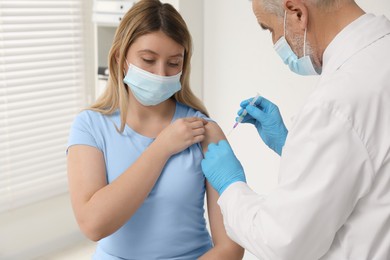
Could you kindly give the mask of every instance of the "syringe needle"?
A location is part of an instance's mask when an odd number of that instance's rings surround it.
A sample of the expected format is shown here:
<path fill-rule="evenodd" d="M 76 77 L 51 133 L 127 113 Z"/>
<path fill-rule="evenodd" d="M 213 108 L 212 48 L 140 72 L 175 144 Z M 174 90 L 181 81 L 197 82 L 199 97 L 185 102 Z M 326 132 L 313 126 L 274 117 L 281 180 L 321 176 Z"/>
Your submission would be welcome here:
<path fill-rule="evenodd" d="M 227 137 L 230 136 L 230 135 L 234 129 L 235 128 L 230 128 L 232 129 L 228 132 Z"/>
<path fill-rule="evenodd" d="M 245 108 L 242 113 L 239 117 L 238 119 L 231 130 L 229 132 L 227 135 L 228 137 L 240 122 L 241 123 L 246 115 L 247 115 L 247 111 Z M 257 95 L 250 101 L 249 105 L 254 105 L 257 100 L 260 96 L 260 95 L 258 92 Z"/>

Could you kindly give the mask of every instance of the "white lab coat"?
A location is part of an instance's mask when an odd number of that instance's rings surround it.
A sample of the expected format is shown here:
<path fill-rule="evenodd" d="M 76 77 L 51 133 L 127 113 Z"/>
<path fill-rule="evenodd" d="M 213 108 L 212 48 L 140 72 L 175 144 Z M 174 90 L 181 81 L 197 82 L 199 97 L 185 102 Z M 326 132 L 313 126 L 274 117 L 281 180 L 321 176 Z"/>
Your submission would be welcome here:
<path fill-rule="evenodd" d="M 235 241 L 250 251 L 260 259 L 312 260 L 316 259 L 353 260 L 367 259 L 374 260 L 390 260 L 390 21 L 384 17 L 366 14 L 352 23 L 339 33 L 326 49 L 323 59 L 323 71 L 319 84 L 295 119 L 288 135 L 282 154 L 278 188 L 263 196 L 256 194 L 244 182 L 237 182 L 229 186 L 222 194 L 218 202 L 221 208 L 227 233 Z M 257 174 L 271 174 L 264 171 Z"/>

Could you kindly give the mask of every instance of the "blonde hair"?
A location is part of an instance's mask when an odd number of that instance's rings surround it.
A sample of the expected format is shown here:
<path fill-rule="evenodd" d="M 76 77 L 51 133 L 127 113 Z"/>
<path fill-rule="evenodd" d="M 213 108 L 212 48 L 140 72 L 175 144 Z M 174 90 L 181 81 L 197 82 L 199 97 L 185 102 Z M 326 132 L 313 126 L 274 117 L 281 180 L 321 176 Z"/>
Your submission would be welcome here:
<path fill-rule="evenodd" d="M 208 112 L 202 102 L 195 96 L 190 88 L 190 61 L 192 53 L 192 39 L 185 22 L 176 9 L 169 4 L 163 4 L 158 0 L 141 0 L 128 11 L 123 18 L 116 31 L 112 46 L 110 50 L 108 59 L 109 67 L 109 77 L 107 87 L 105 91 L 89 109 L 99 112 L 105 115 L 109 115 L 113 113 L 118 109 L 120 110 L 121 125 L 118 131 L 123 132 L 125 127 L 129 100 L 128 97 L 129 88 L 123 83 L 124 73 L 124 65 L 127 53 L 133 42 L 139 37 L 157 31 L 161 31 L 176 42 L 184 47 L 184 57 L 181 81 L 182 88 L 173 96 L 177 101 L 203 113 L 208 116 Z"/>

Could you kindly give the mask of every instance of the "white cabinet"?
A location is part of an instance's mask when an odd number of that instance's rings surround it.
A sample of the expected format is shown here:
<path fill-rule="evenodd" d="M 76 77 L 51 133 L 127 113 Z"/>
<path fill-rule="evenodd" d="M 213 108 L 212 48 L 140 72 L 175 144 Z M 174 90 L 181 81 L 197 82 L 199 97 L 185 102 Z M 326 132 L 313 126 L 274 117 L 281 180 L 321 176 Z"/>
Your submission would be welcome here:
<path fill-rule="evenodd" d="M 103 72 L 108 72 L 108 54 L 115 34 L 116 28 L 120 22 L 124 14 L 135 4 L 136 0 L 94 0 L 93 5 L 93 21 L 95 25 L 95 47 L 96 51 L 95 62 L 95 70 L 98 74 L 97 79 L 97 83 L 95 89 L 95 97 L 97 97 L 105 90 L 107 79 L 107 75 Z M 193 42 L 193 53 L 191 65 L 191 87 L 194 93 L 200 98 L 202 98 L 203 74 L 203 0 L 162 0 L 161 2 L 172 4 L 181 14 L 186 22 L 192 36 Z"/>
<path fill-rule="evenodd" d="M 95 62 L 95 70 L 97 74 L 97 79 L 94 93 L 96 98 L 103 92 L 106 86 L 108 77 L 108 54 L 112 44 L 116 29 L 125 13 L 135 4 L 135 0 L 94 0 L 93 5 L 93 12 L 92 19 L 95 25 L 95 47 L 96 51 Z"/>
<path fill-rule="evenodd" d="M 116 27 L 119 23 L 124 15 L 134 4 L 136 0 L 116 0 L 118 1 L 110 0 L 95 0 L 93 10 L 93 21 L 97 24 L 101 26 L 106 25 L 104 26 L 109 26 Z"/>

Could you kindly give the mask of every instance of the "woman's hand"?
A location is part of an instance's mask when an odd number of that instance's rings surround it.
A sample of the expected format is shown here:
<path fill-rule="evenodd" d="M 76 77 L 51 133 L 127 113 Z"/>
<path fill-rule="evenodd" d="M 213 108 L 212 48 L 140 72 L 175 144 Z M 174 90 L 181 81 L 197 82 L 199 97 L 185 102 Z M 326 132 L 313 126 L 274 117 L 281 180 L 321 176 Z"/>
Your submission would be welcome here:
<path fill-rule="evenodd" d="M 164 149 L 168 154 L 170 156 L 182 151 L 192 145 L 203 141 L 205 137 L 205 126 L 208 122 L 204 119 L 196 117 L 190 117 L 188 118 L 182 118 L 178 119 L 173 123 L 166 127 L 157 137 L 155 141 L 162 145 Z"/>

